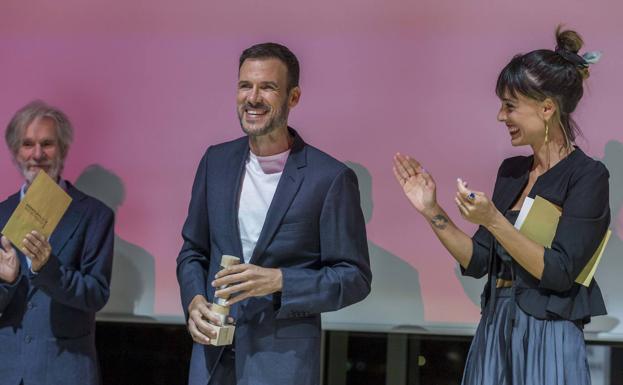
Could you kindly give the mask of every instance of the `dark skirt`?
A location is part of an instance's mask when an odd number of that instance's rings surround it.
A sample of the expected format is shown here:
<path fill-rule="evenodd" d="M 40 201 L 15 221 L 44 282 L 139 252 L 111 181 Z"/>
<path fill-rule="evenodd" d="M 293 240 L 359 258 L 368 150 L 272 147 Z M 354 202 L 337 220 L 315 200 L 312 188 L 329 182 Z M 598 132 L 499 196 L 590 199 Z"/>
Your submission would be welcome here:
<path fill-rule="evenodd" d="M 498 289 L 495 312 L 489 323 L 484 316 L 480 322 L 469 350 L 462 385 L 590 385 L 590 375 L 582 330 L 575 323 L 565 320 L 540 320 L 523 312 L 511 296 L 511 289 Z M 515 307 L 515 326 L 511 328 L 511 307 Z M 482 312 L 487 315 L 487 308 Z"/>

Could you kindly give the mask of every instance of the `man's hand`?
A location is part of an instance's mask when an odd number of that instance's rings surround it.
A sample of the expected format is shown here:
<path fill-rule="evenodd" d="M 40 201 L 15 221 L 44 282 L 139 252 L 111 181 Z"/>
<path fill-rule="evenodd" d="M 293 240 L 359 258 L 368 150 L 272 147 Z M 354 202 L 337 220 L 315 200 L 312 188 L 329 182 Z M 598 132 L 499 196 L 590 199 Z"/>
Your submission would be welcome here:
<path fill-rule="evenodd" d="M 37 272 L 48 262 L 51 252 L 51 246 L 47 239 L 36 231 L 34 230 L 27 234 L 25 238 L 22 242 L 24 248 L 23 253 L 31 260 L 32 264 L 31 268 L 33 272 Z"/>
<path fill-rule="evenodd" d="M 218 325 L 222 325 L 219 316 L 211 310 L 212 304 L 208 302 L 204 296 L 200 295 L 196 295 L 192 300 L 188 307 L 189 316 L 188 323 L 188 330 L 193 340 L 198 343 L 205 345 L 210 344 L 210 339 L 216 337 L 216 332 L 214 328 L 211 324 Z"/>
<path fill-rule="evenodd" d="M 217 288 L 228 284 L 228 288 L 215 291 L 215 296 L 224 299 L 228 299 L 227 304 L 229 306 L 250 297 L 255 297 L 268 295 L 282 290 L 283 282 L 282 273 L 280 269 L 270 268 L 265 268 L 250 264 L 238 264 L 226 268 L 220 271 L 215 275 L 216 279 L 212 282 L 212 286 Z"/>
<path fill-rule="evenodd" d="M 9 240 L 4 236 L 2 236 L 0 242 L 1 240 L 0 257 L 0 281 L 2 281 L 11 284 L 15 282 L 18 276 L 19 272 L 19 260 L 16 251 L 12 246 Z"/>

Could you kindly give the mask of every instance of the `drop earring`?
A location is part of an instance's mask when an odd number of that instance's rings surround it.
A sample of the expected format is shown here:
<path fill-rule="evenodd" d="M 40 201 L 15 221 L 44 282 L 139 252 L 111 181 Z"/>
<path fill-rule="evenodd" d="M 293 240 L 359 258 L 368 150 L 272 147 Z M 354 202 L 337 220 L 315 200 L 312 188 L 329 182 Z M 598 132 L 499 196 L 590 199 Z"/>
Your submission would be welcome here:
<path fill-rule="evenodd" d="M 550 162 L 550 155 L 548 141 L 549 143 L 549 129 L 547 121 L 545 121 L 545 136 L 544 143 L 546 152 L 547 164 L 547 170 L 551 169 L 550 168 L 551 163 Z"/>
<path fill-rule="evenodd" d="M 547 144 L 548 144 L 549 139 L 548 137 L 549 129 L 547 121 L 545 121 L 545 138 L 544 143 Z"/>

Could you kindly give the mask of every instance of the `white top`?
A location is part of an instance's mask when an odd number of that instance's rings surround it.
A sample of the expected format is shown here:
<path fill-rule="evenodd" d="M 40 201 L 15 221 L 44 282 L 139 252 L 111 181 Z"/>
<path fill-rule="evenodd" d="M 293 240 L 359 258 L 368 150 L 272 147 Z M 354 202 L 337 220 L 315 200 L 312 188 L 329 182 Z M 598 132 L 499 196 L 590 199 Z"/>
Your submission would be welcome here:
<path fill-rule="evenodd" d="M 257 156 L 250 151 L 245 166 L 246 170 L 243 176 L 238 213 L 238 222 L 240 237 L 242 245 L 244 262 L 249 263 L 256 245 L 266 218 L 267 213 L 273 198 L 287 160 L 290 150 L 278 154 L 269 156 Z"/>

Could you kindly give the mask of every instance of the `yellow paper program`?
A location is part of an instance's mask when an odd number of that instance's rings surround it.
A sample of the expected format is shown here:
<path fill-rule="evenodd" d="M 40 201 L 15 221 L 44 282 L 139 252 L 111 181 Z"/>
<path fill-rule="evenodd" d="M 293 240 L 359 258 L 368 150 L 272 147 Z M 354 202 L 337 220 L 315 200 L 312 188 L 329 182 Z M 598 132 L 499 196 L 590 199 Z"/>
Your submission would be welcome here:
<path fill-rule="evenodd" d="M 562 209 L 554 204 L 539 196 L 536 196 L 522 225 L 519 231 L 532 240 L 546 247 L 550 248 L 554 238 L 560 217 L 562 213 Z M 594 275 L 596 268 L 599 263 L 611 234 L 611 230 L 608 229 L 599 246 L 589 261 L 575 280 L 578 283 L 588 287 Z"/>
<path fill-rule="evenodd" d="M 22 241 L 28 233 L 35 230 L 47 238 L 51 235 L 66 211 L 72 199 L 67 193 L 44 172 L 40 171 L 34 180 L 21 201 L 2 230 L 2 234 L 8 238 L 16 247 L 23 251 Z"/>

